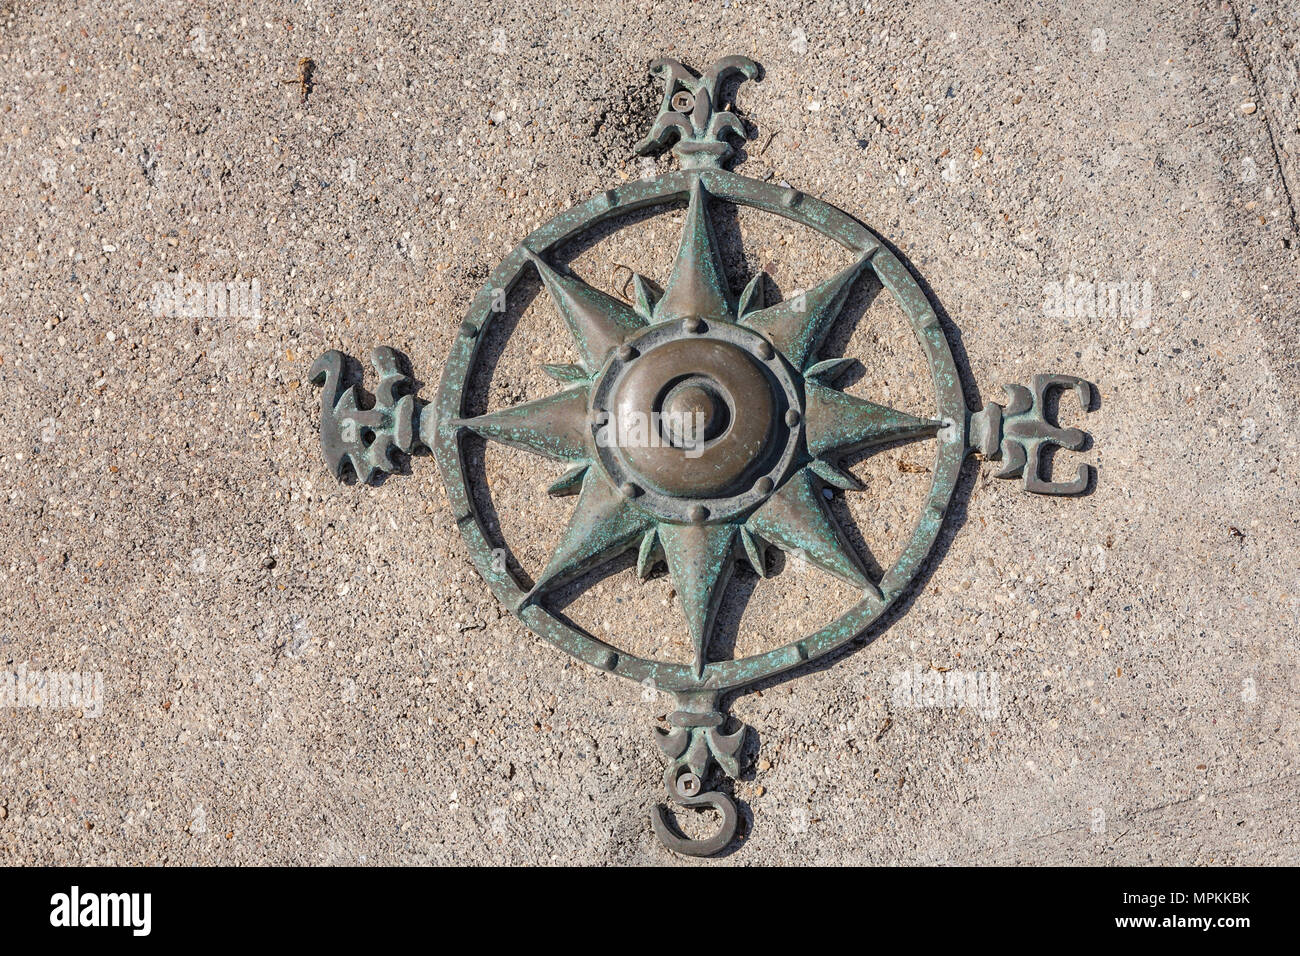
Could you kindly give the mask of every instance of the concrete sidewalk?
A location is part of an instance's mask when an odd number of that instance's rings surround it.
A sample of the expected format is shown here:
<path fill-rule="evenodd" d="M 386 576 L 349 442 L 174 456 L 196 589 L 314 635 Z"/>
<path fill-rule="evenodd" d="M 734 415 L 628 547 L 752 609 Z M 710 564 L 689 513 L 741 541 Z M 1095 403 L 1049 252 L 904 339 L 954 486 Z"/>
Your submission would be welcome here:
<path fill-rule="evenodd" d="M 1056 456 L 1058 478 L 1084 459 L 1097 467 L 1096 492 L 1080 499 L 1035 498 L 972 461 L 933 567 L 905 617 L 839 663 L 736 699 L 731 712 L 752 730 L 737 794 L 749 834 L 737 850 L 705 865 L 793 863 L 1300 863 L 1298 387 L 1300 140 L 1299 15 L 1294 4 L 881 3 L 703 4 L 520 3 L 504 14 L 461 0 L 349 10 L 316 4 L 87 3 L 7 5 L 0 19 L 0 563 L 0 670 L 102 675 L 102 715 L 39 707 L 0 708 L 0 861 L 10 863 L 680 863 L 652 835 L 646 812 L 662 798 L 661 763 L 650 729 L 667 704 L 642 688 L 569 661 L 504 612 L 472 569 L 429 456 L 375 488 L 336 483 L 321 462 L 310 362 L 329 347 L 363 358 L 379 343 L 404 351 L 431 399 L 453 334 L 490 268 L 527 233 L 577 200 L 672 165 L 631 157 L 661 94 L 645 66 L 661 54 L 701 67 L 731 52 L 758 59 L 767 75 L 736 94 L 752 133 L 739 173 L 786 182 L 844 208 L 898 246 L 951 319 L 973 403 L 1043 370 L 1078 374 L 1097 384 L 1102 406 L 1084 419 L 1064 400 L 1062 419 L 1092 432 L 1090 451 Z M 682 660 L 690 644 L 666 575 L 641 584 L 626 562 L 564 607 L 589 632 L 649 656 Z M 724 611 L 737 655 L 780 644 L 829 623 L 853 598 L 830 578 L 788 567 L 770 580 L 738 579 Z M 887 567 L 915 519 L 929 479 L 925 449 L 903 445 L 853 465 L 869 489 L 834 501 L 865 555 Z M 861 362 L 848 391 L 923 414 L 934 398 L 920 349 L 885 295 L 841 329 L 836 344 Z M 482 459 L 504 538 L 529 575 L 540 571 L 574 503 L 542 493 L 556 467 L 494 446 Z M 744 212 L 724 237 L 733 286 L 765 267 L 785 294 L 832 274 L 846 253 L 783 221 Z M 478 387 L 485 407 L 504 407 L 554 390 L 538 365 L 575 359 L 550 302 L 535 297 Z M 580 249 L 570 264 L 594 285 L 617 289 L 616 263 L 664 279 L 682 214 L 669 208 Z M 906 706 L 899 682 L 935 672 L 996 675 L 995 707 Z M 245 284 L 243 315 L 186 317 L 156 305 L 176 279 Z M 296 80 L 302 57 L 315 62 L 307 97 Z"/>

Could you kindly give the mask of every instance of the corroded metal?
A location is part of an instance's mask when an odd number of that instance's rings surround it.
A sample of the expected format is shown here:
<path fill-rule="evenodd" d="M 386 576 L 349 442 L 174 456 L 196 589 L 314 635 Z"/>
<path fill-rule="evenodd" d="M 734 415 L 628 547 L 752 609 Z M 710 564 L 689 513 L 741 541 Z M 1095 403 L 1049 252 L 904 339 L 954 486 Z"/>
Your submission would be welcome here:
<path fill-rule="evenodd" d="M 635 148 L 638 153 L 647 154 L 661 151 L 671 144 L 675 154 L 684 169 L 717 168 L 732 155 L 732 148 L 724 138 L 729 135 L 744 139 L 744 125 L 733 112 L 715 109 L 723 82 L 731 75 L 739 74 L 748 79 L 759 79 L 762 70 L 754 61 L 742 56 L 729 56 L 718 60 L 701 76 L 674 59 L 658 59 L 651 64 L 650 70 L 664 80 L 665 88 L 660 111 L 650 132 Z"/>
<path fill-rule="evenodd" d="M 343 387 L 345 356 L 335 349 L 317 358 L 309 373 L 310 382 L 323 387 L 320 426 L 320 437 L 325 460 L 337 479 L 350 467 L 359 482 L 368 482 L 376 471 L 392 472 L 395 466 L 391 456 L 393 450 L 411 453 L 415 440 L 416 403 L 413 394 L 397 394 L 411 387 L 410 379 L 401 371 L 399 355 L 392 348 L 380 346 L 372 351 L 371 362 L 380 376 L 374 402 L 370 409 L 360 408 L 356 386 Z"/>
<path fill-rule="evenodd" d="M 726 716 L 718 709 L 716 696 L 708 693 L 684 697 L 680 702 L 682 706 L 668 716 L 669 730 L 655 728 L 657 743 L 669 761 L 664 774 L 665 789 L 675 804 L 691 808 L 710 807 L 720 814 L 719 827 L 712 837 L 692 840 L 675 831 L 662 807 L 656 807 L 652 813 L 652 826 L 660 840 L 671 850 L 690 856 L 709 856 L 725 848 L 733 837 L 738 823 L 737 807 L 728 795 L 719 791 L 704 791 L 702 782 L 712 762 L 716 762 L 732 779 L 740 774 L 738 755 L 744 740 L 744 728 L 729 734 L 721 731 Z"/>
<path fill-rule="evenodd" d="M 720 696 L 833 652 L 859 636 L 907 591 L 939 534 L 965 456 L 974 453 L 1005 460 L 1002 475 L 1024 474 L 1027 490 L 1056 494 L 1085 489 L 1041 478 L 1040 449 L 1047 444 L 1081 448 L 1083 433 L 1050 424 L 1044 411 L 1044 392 L 1053 386 L 1074 386 L 1085 409 L 1092 399 L 1089 384 L 1068 376 L 1037 376 L 1032 390 L 1009 387 L 1010 404 L 970 412 L 963 401 L 959 373 L 934 309 L 907 269 L 871 231 L 846 213 L 794 189 L 747 178 L 720 167 L 732 150 L 723 137 L 743 131 L 734 113 L 715 110 L 721 83 L 731 73 L 757 78 L 757 64 L 730 56 L 699 76 L 671 60 L 652 66 L 665 81 L 664 105 L 640 151 L 673 147 L 684 169 L 607 190 L 536 229 L 499 264 L 473 302 L 452 346 L 436 401 L 422 413 L 392 389 L 401 384 L 388 350 L 375 350 L 382 381 L 373 409 L 362 411 L 353 390 L 338 394 L 343 356 L 327 352 L 312 370 L 325 386 L 320 433 L 331 468 L 348 459 L 364 478 L 388 464 L 387 449 L 430 447 L 443 472 L 451 505 L 477 568 L 499 599 L 531 630 L 585 663 L 667 692 L 675 702 L 669 728 L 657 737 L 669 762 L 664 779 L 670 800 L 680 807 L 712 807 L 722 818 L 714 837 L 692 841 L 675 831 L 661 807 L 652 816 L 655 831 L 670 849 L 695 856 L 718 852 L 733 839 L 739 816 L 728 794 L 704 787 L 711 765 L 737 777 L 744 727 L 725 732 Z M 766 550 L 779 548 L 852 585 L 862 597 L 854 607 L 814 634 L 767 652 L 737 659 L 714 656 L 711 640 L 718 607 L 737 560 L 766 576 Z M 569 523 L 536 581 L 521 580 L 499 557 L 472 497 L 463 461 L 464 443 L 472 435 L 554 459 L 563 466 L 548 491 L 578 497 Z M 937 396 L 932 414 L 921 418 L 844 393 L 833 385 L 848 361 L 819 353 L 855 284 L 871 274 L 902 308 L 929 363 Z M 689 664 L 644 659 L 576 627 L 546 605 L 550 593 L 630 550 L 641 578 L 663 563 L 672 577 L 693 643 Z M 935 453 L 928 499 L 903 551 L 879 577 L 871 576 L 827 509 L 823 487 L 862 490 L 840 457 L 891 442 L 932 440 Z M 477 415 L 466 413 L 466 388 L 483 336 L 522 277 L 535 272 L 573 338 L 578 364 L 544 366 L 559 387 L 545 398 Z M 852 252 L 854 264 L 800 296 L 768 304 L 761 272 L 734 295 L 720 264 L 710 208 L 719 202 L 747 206 L 808 226 Z M 662 287 L 649 277 L 633 275 L 630 302 L 615 299 L 553 263 L 560 245 L 633 210 L 677 201 L 687 205 L 673 268 Z"/>
<path fill-rule="evenodd" d="M 1016 385 L 1003 385 L 1009 401 L 1006 407 L 994 402 L 971 416 L 969 430 L 971 446 L 987 458 L 1005 462 L 995 477 L 1008 478 L 1023 476 L 1025 490 L 1046 495 L 1077 495 L 1087 490 L 1090 476 L 1089 466 L 1079 463 L 1074 480 L 1061 482 L 1045 480 L 1041 475 L 1044 448 L 1052 445 L 1078 451 L 1084 447 L 1087 435 L 1077 428 L 1063 429 L 1049 421 L 1045 407 L 1049 390 L 1055 388 L 1073 388 L 1082 411 L 1090 410 L 1094 388 L 1090 383 L 1074 376 L 1039 374 L 1032 379 L 1032 388 Z"/>

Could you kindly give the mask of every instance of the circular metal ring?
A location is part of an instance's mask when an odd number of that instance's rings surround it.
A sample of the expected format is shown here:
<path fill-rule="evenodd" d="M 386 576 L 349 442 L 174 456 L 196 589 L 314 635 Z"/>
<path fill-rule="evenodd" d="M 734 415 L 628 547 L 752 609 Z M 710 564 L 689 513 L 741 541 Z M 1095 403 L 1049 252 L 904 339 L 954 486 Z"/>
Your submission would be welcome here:
<path fill-rule="evenodd" d="M 755 180 L 724 169 L 677 171 L 608 190 L 564 212 L 534 231 L 497 266 L 473 301 L 450 351 L 436 404 L 424 412 L 437 417 L 431 428 L 422 429 L 438 460 L 452 508 L 477 568 L 496 596 L 532 630 L 563 651 L 595 667 L 671 692 L 726 691 L 757 682 L 837 650 L 865 631 L 906 591 L 937 539 L 957 480 L 965 450 L 965 412 L 959 375 L 943 330 L 924 293 L 902 263 L 869 229 L 844 211 L 792 189 Z M 462 455 L 465 389 L 483 338 L 481 332 L 499 314 L 492 308 L 499 291 L 512 289 L 529 264 L 528 249 L 541 255 L 608 220 L 642 208 L 685 199 L 697 177 L 713 199 L 767 211 L 809 227 L 857 254 L 869 254 L 872 269 L 905 313 L 927 359 L 936 392 L 937 418 L 946 424 L 936 435 L 936 454 L 927 501 L 905 547 L 878 584 L 883 599 L 868 596 L 819 631 L 778 648 L 744 658 L 707 663 L 698 678 L 689 665 L 645 659 L 612 646 L 574 628 L 539 604 L 523 601 L 527 592 L 501 564 L 473 507 Z"/>

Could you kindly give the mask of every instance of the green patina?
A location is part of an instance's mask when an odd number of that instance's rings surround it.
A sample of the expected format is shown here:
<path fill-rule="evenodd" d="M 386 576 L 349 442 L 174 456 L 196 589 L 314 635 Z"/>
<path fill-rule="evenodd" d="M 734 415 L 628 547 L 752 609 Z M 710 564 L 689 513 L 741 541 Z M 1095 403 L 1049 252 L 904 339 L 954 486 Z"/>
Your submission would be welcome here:
<path fill-rule="evenodd" d="M 868 228 L 837 208 L 794 190 L 745 177 L 720 167 L 732 152 L 724 137 L 744 132 L 734 113 L 715 110 L 721 84 L 731 73 L 757 79 L 758 65 L 742 57 L 727 57 L 699 76 L 672 60 L 652 66 L 665 81 L 663 107 L 640 152 L 672 147 L 684 170 L 611 189 L 562 213 L 532 233 L 501 262 L 474 299 L 449 353 L 436 401 L 421 413 L 408 396 L 397 398 L 394 356 L 375 350 L 382 381 L 373 410 L 360 411 L 354 390 L 339 391 L 340 353 L 324 355 L 312 373 L 327 386 L 320 427 L 327 458 L 337 471 L 350 461 L 361 478 L 388 467 L 388 449 L 427 445 L 440 464 L 452 509 L 476 566 L 497 597 L 530 629 L 580 661 L 672 694 L 678 704 L 658 742 L 670 761 L 664 777 L 670 798 L 681 807 L 710 806 L 722 815 L 722 827 L 710 840 L 690 841 L 675 833 L 657 809 L 653 825 L 668 847 L 700 856 L 722 849 L 735 833 L 736 809 L 726 794 L 701 788 L 711 761 L 735 777 L 744 729 L 724 735 L 719 697 L 834 652 L 865 633 L 910 586 L 938 537 L 967 453 L 1006 460 L 1002 477 L 1024 475 L 1027 489 L 1047 493 L 1079 493 L 1087 482 L 1051 483 L 1039 477 L 1039 446 L 1081 447 L 1082 432 L 1056 428 L 1043 414 L 1043 394 L 1051 387 L 1074 386 L 1085 409 L 1092 398 L 1086 382 L 1064 376 L 1038 376 L 1032 391 L 1009 387 L 1010 404 L 970 412 L 963 401 L 960 377 L 938 317 L 910 272 Z M 538 581 L 523 584 L 498 560 L 473 502 L 464 464 L 464 440 L 470 433 L 567 463 L 549 493 L 577 496 L 572 519 Z M 763 574 L 767 547 L 780 548 L 850 583 L 864 595 L 859 603 L 816 633 L 762 654 L 727 660 L 710 660 L 710 639 L 719 602 L 737 559 Z M 693 660 L 687 665 L 640 658 L 570 625 L 545 607 L 548 592 L 631 549 L 643 578 L 658 562 L 667 564 L 692 636 Z M 926 420 L 843 393 L 831 385 L 846 361 L 817 354 L 856 282 L 871 270 L 904 311 L 930 366 L 936 395 L 935 414 Z M 871 579 L 824 505 L 820 487 L 861 488 L 839 465 L 840 456 L 875 445 L 921 439 L 934 441 L 935 458 L 927 501 L 903 551 L 877 581 Z M 530 268 L 537 273 L 572 336 L 582 364 L 544 367 L 562 388 L 545 398 L 466 419 L 465 390 L 483 338 L 500 305 Z M 736 298 L 725 282 L 709 207 L 718 201 L 756 208 L 810 227 L 855 254 L 855 264 L 794 299 L 767 305 L 760 274 Z M 635 274 L 630 305 L 604 293 L 547 261 L 558 247 L 597 226 L 638 209 L 685 200 L 686 214 L 674 266 L 664 286 Z M 609 445 L 610 425 L 638 412 L 659 412 L 664 396 L 679 396 L 683 381 L 690 387 L 683 401 L 708 423 L 718 416 L 717 436 L 688 446 L 670 429 L 664 446 Z M 357 421 L 369 422 L 362 438 L 351 434 Z"/>

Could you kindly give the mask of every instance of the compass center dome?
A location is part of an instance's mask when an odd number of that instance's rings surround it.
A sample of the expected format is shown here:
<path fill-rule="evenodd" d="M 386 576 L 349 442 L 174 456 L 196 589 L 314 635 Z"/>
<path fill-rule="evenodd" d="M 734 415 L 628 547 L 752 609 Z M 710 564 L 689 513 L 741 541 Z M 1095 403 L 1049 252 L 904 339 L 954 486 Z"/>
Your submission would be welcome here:
<path fill-rule="evenodd" d="M 609 396 L 614 428 L 610 432 L 629 481 L 671 497 L 702 500 L 733 495 L 751 485 L 758 475 L 770 467 L 775 435 L 784 428 L 778 413 L 781 409 L 774 379 L 749 348 L 704 334 L 652 344 L 650 340 L 616 371 Z"/>
<path fill-rule="evenodd" d="M 663 401 L 661 415 L 661 428 L 673 446 L 682 448 L 694 443 L 711 441 L 724 432 L 730 420 L 731 410 L 716 381 L 707 377 L 692 377 L 671 387 Z"/>

